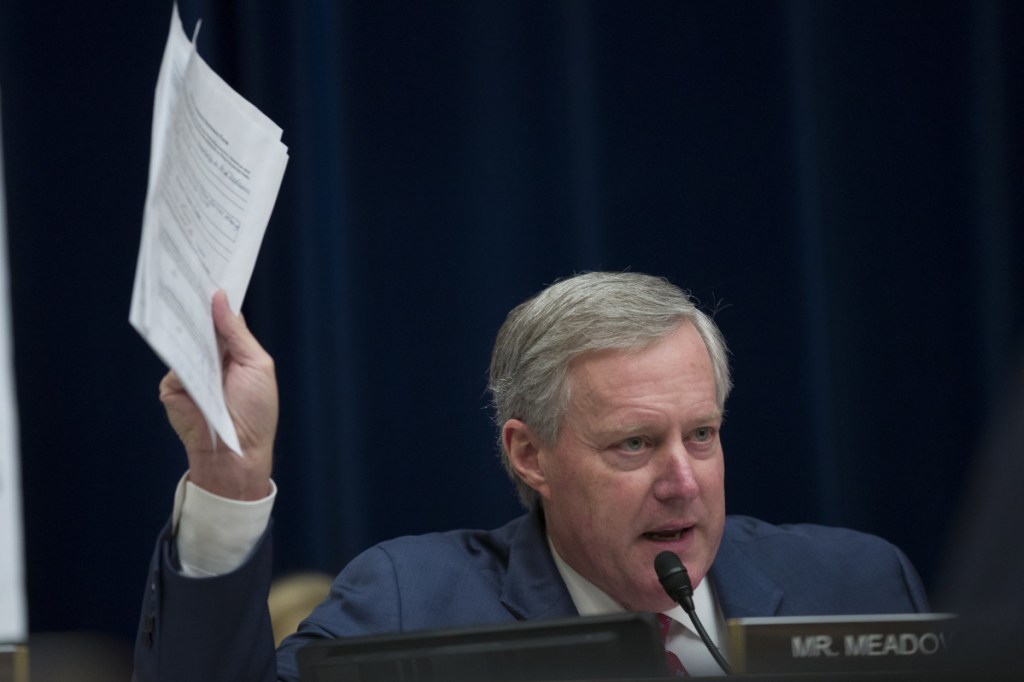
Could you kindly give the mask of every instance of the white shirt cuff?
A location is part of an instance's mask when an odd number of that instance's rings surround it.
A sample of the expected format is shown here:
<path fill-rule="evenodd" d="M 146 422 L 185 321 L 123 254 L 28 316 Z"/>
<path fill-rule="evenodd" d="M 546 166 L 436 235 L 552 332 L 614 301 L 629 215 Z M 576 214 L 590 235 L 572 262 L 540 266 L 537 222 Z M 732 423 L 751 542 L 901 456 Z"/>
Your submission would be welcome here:
<path fill-rule="evenodd" d="M 231 573 L 245 562 L 268 526 L 277 490 L 272 480 L 270 494 L 258 501 L 238 501 L 215 495 L 190 482 L 186 473 L 178 484 L 175 494 L 172 522 L 182 574 L 188 577 L 210 577 Z"/>

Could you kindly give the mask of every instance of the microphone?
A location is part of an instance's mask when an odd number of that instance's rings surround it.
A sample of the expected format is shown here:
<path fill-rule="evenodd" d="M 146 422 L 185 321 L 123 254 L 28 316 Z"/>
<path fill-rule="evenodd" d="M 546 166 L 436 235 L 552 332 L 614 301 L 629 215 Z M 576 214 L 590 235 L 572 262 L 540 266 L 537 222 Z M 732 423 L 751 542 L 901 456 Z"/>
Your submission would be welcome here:
<path fill-rule="evenodd" d="M 703 642 L 716 662 L 727 675 L 731 674 L 731 670 L 727 662 L 711 639 L 697 616 L 692 597 L 693 593 L 692 585 L 686 569 L 676 554 L 669 551 L 664 551 L 655 556 L 654 567 L 659 580 L 667 594 L 685 610 Z"/>
<path fill-rule="evenodd" d="M 696 612 L 692 600 L 693 589 L 686 569 L 675 553 L 668 551 L 663 551 L 656 556 L 654 566 L 660 582 L 668 595 L 675 601 L 681 605 L 687 613 Z"/>

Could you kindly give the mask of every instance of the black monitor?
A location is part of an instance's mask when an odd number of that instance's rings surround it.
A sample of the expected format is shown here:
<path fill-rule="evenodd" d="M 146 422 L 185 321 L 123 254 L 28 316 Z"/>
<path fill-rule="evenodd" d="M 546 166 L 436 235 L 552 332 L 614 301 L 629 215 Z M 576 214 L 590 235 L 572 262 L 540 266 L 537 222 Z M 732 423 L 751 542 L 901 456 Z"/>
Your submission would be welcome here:
<path fill-rule="evenodd" d="M 517 623 L 448 630 L 436 630 L 329 640 L 312 642 L 298 652 L 301 682 L 535 682 L 544 680 L 629 679 L 668 676 L 655 614 L 632 612 L 613 615 Z"/>

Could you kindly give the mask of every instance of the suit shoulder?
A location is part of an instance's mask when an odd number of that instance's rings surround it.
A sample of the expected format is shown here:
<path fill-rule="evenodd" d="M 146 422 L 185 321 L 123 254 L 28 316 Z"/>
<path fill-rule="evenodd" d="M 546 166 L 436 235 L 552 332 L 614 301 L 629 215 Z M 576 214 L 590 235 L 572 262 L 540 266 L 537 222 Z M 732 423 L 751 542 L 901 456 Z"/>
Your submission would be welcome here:
<path fill-rule="evenodd" d="M 528 517 L 523 516 L 493 530 L 462 529 L 403 536 L 383 541 L 362 552 L 345 566 L 339 578 L 350 579 L 358 575 L 360 580 L 371 580 L 378 584 L 391 580 L 399 592 L 411 594 L 421 591 L 426 595 L 468 583 L 488 585 L 490 590 L 498 590 L 508 570 L 515 536 L 524 523 L 528 523 Z"/>
<path fill-rule="evenodd" d="M 460 529 L 397 537 L 382 542 L 369 549 L 368 552 L 382 552 L 398 562 L 407 559 L 422 562 L 425 555 L 435 559 L 451 554 L 463 561 L 474 556 L 484 558 L 489 564 L 495 561 L 506 563 L 513 538 L 521 525 L 527 521 L 527 517 L 523 516 L 513 520 L 503 526 L 491 530 L 469 529 Z"/>
<path fill-rule="evenodd" d="M 732 515 L 727 518 L 725 534 L 731 541 L 749 547 L 761 545 L 768 549 L 775 548 L 829 555 L 834 557 L 838 554 L 862 555 L 867 550 L 890 552 L 896 547 L 879 536 L 847 528 L 805 523 L 799 524 L 772 524 L 750 516 Z"/>
<path fill-rule="evenodd" d="M 747 516 L 729 516 L 718 559 L 719 576 L 732 588 L 740 580 L 755 580 L 764 590 L 768 584 L 785 596 L 776 615 L 907 612 L 927 610 L 927 597 L 915 570 L 899 548 L 880 537 L 851 529 L 811 524 L 772 524 Z"/>

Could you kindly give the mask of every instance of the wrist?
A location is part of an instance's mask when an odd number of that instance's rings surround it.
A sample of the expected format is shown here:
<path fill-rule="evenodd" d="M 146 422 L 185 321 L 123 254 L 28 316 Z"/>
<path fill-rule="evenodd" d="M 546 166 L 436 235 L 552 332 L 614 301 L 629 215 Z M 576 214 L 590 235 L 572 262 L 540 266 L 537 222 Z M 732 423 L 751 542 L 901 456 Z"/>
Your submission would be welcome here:
<path fill-rule="evenodd" d="M 272 488 L 269 466 L 265 466 L 261 462 L 253 461 L 250 455 L 241 456 L 228 452 L 212 461 L 198 462 L 191 462 L 188 480 L 194 485 L 213 495 L 239 501 L 254 501 L 263 499 L 271 494 Z"/>

